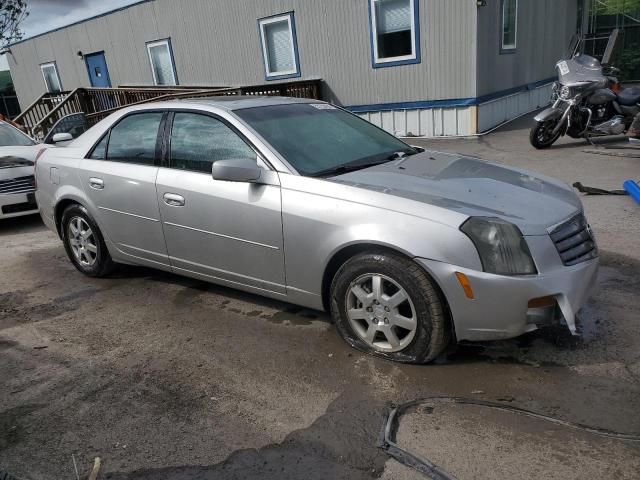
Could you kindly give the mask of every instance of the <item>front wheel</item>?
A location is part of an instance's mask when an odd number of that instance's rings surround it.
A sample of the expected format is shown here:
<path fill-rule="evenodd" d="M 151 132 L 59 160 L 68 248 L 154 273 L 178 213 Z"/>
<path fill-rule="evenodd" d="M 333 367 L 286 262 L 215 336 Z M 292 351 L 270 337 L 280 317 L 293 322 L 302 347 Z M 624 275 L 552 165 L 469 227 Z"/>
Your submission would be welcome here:
<path fill-rule="evenodd" d="M 426 363 L 437 357 L 449 343 L 450 335 L 443 300 L 428 275 L 413 261 L 391 252 L 368 252 L 351 257 L 337 272 L 331 285 L 331 312 L 340 334 L 352 347 L 371 354 L 406 363 Z"/>
<path fill-rule="evenodd" d="M 554 134 L 554 130 L 558 124 L 559 120 L 556 119 L 552 120 L 548 120 L 536 123 L 532 128 L 530 132 L 530 144 L 537 149 L 544 149 L 549 147 L 558 140 L 561 134 L 561 128 Z"/>

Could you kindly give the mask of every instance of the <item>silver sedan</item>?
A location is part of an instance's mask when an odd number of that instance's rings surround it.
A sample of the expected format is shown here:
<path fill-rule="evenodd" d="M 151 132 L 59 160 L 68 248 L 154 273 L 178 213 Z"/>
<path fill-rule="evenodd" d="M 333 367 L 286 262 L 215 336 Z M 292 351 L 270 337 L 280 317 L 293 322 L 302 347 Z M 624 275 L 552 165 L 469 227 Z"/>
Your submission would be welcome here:
<path fill-rule="evenodd" d="M 72 263 L 89 276 L 107 276 L 117 263 L 144 265 L 331 312 L 339 333 L 353 348 L 402 362 L 428 362 L 441 353 L 451 339 L 472 341 L 514 337 L 546 325 L 562 323 L 575 333 L 576 312 L 586 300 L 598 270 L 598 252 L 579 199 L 567 184 L 541 175 L 476 159 L 414 148 L 369 123 L 335 106 L 314 100 L 267 97 L 232 97 L 168 102 L 131 107 L 116 112 L 65 147 L 48 149 L 37 162 L 38 200 L 45 223 L 60 235 Z"/>

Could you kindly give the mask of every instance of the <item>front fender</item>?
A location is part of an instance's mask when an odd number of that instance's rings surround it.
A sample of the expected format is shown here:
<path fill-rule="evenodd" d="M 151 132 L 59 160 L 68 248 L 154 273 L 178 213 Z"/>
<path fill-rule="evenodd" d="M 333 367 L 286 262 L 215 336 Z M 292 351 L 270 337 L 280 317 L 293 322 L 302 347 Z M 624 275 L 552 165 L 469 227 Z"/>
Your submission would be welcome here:
<path fill-rule="evenodd" d="M 555 120 L 561 118 L 564 113 L 564 111 L 558 108 L 550 107 L 535 115 L 534 120 L 537 122 L 543 122 L 551 120 Z"/>
<path fill-rule="evenodd" d="M 282 193 L 283 230 L 285 247 L 285 265 L 288 292 L 293 290 L 306 292 L 320 298 L 325 269 L 333 257 L 343 249 L 357 244 L 378 245 L 391 248 L 411 258 L 419 257 L 462 266 L 470 269 L 483 270 L 476 248 L 470 239 L 459 230 L 458 226 L 468 217 L 457 212 L 449 212 L 449 222 L 444 222 L 444 215 L 438 208 L 416 203 L 416 212 L 425 216 L 406 213 L 412 206 L 411 202 L 384 194 L 341 184 L 288 175 L 281 175 Z M 441 215 L 441 219 L 425 218 L 428 211 L 434 217 Z"/>

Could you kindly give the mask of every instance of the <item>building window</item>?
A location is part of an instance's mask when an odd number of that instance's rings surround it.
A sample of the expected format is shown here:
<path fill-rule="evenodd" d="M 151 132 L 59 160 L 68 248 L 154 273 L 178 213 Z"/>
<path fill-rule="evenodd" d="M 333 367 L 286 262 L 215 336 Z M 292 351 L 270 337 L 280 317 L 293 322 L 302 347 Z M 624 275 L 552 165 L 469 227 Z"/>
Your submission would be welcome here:
<path fill-rule="evenodd" d="M 371 37 L 372 63 L 374 68 L 416 63 L 420 62 L 418 7 L 419 0 L 369 0 L 369 14 L 371 22 Z"/>
<path fill-rule="evenodd" d="M 517 20 L 518 0 L 502 0 L 502 26 L 501 47 L 501 51 L 506 52 L 511 52 L 515 51 L 517 43 Z"/>
<path fill-rule="evenodd" d="M 41 69 L 43 77 L 46 87 L 47 91 L 51 93 L 57 93 L 62 91 L 61 83 L 59 77 L 57 69 L 55 62 L 50 63 L 42 64 Z"/>
<path fill-rule="evenodd" d="M 259 20 L 259 27 L 263 57 L 265 68 L 265 75 L 267 80 L 300 77 L 300 72 L 295 23 L 293 12 L 286 14 L 265 18 Z"/>
<path fill-rule="evenodd" d="M 177 85 L 177 78 L 173 58 L 170 39 L 161 40 L 147 43 L 147 48 L 155 85 Z"/>

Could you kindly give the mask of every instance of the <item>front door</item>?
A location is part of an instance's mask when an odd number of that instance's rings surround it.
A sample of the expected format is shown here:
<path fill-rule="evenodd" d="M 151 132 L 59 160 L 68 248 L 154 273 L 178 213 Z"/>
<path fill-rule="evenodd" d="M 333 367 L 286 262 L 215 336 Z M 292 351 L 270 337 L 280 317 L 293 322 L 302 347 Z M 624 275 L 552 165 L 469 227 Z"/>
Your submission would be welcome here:
<path fill-rule="evenodd" d="M 92 87 L 110 88 L 111 84 L 105 58 L 104 52 L 96 52 L 98 53 L 89 54 L 84 56 L 90 81 Z"/>
<path fill-rule="evenodd" d="M 212 162 L 221 159 L 256 158 L 256 153 L 235 130 L 217 117 L 189 112 L 176 112 L 172 119 L 168 165 L 159 169 L 156 186 L 166 244 L 172 267 L 177 272 L 236 286 L 243 286 L 258 291 L 267 291 L 285 294 L 284 259 L 279 179 L 276 172 L 265 171 L 262 176 L 271 178 L 270 185 L 214 180 L 211 174 Z"/>
<path fill-rule="evenodd" d="M 159 132 L 163 117 L 163 111 L 150 111 L 130 114 L 115 124 L 93 150 L 89 157 L 81 161 L 79 174 L 86 194 L 92 202 L 97 222 L 111 245 L 119 251 L 119 257 L 130 258 L 132 262 L 168 269 L 169 265 L 162 229 L 155 185 L 158 169 L 156 162 L 159 153 L 158 142 Z"/>

